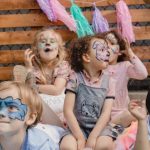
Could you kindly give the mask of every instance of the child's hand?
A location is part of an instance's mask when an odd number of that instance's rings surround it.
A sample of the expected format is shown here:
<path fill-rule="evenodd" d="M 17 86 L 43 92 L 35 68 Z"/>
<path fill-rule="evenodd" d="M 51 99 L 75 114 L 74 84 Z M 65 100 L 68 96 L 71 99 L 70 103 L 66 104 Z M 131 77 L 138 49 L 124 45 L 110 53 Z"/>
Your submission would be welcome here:
<path fill-rule="evenodd" d="M 132 58 L 134 55 L 134 54 L 130 46 L 130 44 L 127 39 L 124 39 L 125 43 L 125 51 L 121 51 L 121 53 L 125 54 L 128 58 Z"/>
<path fill-rule="evenodd" d="M 94 150 L 95 148 L 97 138 L 89 135 L 89 136 L 86 143 L 86 147 L 90 148 Z"/>
<path fill-rule="evenodd" d="M 25 58 L 24 56 L 25 66 L 27 67 L 28 71 L 32 71 L 33 65 L 33 59 L 35 55 L 33 54 L 31 49 L 27 49 L 27 51 L 26 49 L 24 54 Z"/>
<path fill-rule="evenodd" d="M 146 113 L 147 115 L 146 110 L 145 102 L 143 99 L 142 101 L 136 100 L 131 100 L 128 106 L 128 108 L 131 114 L 138 120 L 144 120 L 146 117 Z"/>
<path fill-rule="evenodd" d="M 85 146 L 86 141 L 84 137 L 80 137 L 82 138 L 78 138 L 77 141 L 77 148 L 78 146 L 77 150 L 82 150 L 86 147 Z"/>

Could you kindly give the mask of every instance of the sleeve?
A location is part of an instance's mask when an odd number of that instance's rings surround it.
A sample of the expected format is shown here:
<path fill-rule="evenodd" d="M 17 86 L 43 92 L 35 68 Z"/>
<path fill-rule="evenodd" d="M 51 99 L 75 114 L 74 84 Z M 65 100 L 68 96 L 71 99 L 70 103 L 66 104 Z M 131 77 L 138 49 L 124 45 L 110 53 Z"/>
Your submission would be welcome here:
<path fill-rule="evenodd" d="M 76 73 L 72 71 L 72 72 L 67 83 L 66 89 L 65 93 L 68 91 L 72 92 L 76 94 L 77 93 L 77 89 L 78 85 L 77 77 Z"/>
<path fill-rule="evenodd" d="M 109 85 L 107 94 L 106 99 L 115 99 L 115 95 L 116 89 L 115 91 L 116 87 L 116 80 L 112 77 L 110 75 L 109 81 Z"/>
<path fill-rule="evenodd" d="M 129 78 L 140 79 L 142 80 L 143 79 L 147 78 L 148 74 L 148 73 L 145 66 L 144 65 L 139 58 L 135 55 L 136 56 L 134 56 L 130 59 L 131 63 L 129 62 L 127 62 L 127 74 Z"/>
<path fill-rule="evenodd" d="M 70 66 L 68 62 L 67 61 L 63 61 L 58 68 L 56 77 L 63 78 L 67 80 L 68 80 L 70 72 Z"/>

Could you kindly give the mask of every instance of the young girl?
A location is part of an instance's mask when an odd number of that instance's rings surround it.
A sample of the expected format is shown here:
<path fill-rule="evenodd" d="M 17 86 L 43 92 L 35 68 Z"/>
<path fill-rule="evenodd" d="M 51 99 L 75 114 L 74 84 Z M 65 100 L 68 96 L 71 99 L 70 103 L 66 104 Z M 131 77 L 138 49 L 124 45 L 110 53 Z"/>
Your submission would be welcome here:
<path fill-rule="evenodd" d="M 123 40 L 119 34 L 117 32 L 113 31 L 111 31 L 104 33 L 105 36 L 107 41 L 109 42 L 110 52 L 110 58 L 109 63 L 108 70 L 113 78 L 116 79 L 116 94 L 112 109 L 111 116 L 111 122 L 115 124 L 119 124 L 124 126 L 125 127 L 129 126 L 130 124 L 134 119 L 127 109 L 129 101 L 128 91 L 127 86 L 129 79 L 132 78 L 136 79 L 141 80 L 146 78 L 148 74 L 146 69 L 142 62 L 141 61 L 134 53 L 130 47 L 130 45 L 127 41 Z M 129 61 L 124 61 L 125 57 L 128 58 Z"/>
<path fill-rule="evenodd" d="M 35 35 L 35 39 L 31 49 L 26 50 L 25 53 L 25 64 L 28 71 L 29 72 L 26 79 L 26 83 L 30 81 L 30 83 L 34 89 L 35 88 L 40 94 L 42 98 L 56 113 L 60 113 L 63 109 L 64 97 L 65 96 L 63 91 L 64 91 L 69 74 L 69 66 L 67 62 L 66 60 L 65 62 L 65 53 L 64 44 L 61 37 L 56 31 L 49 29 L 42 29 Z"/>
<path fill-rule="evenodd" d="M 136 140 L 134 148 L 134 150 L 149 150 L 150 148 L 150 114 L 149 116 L 150 112 L 150 90 L 149 90 L 146 100 L 146 107 L 145 106 L 145 101 L 133 100 L 129 103 L 129 107 L 128 107 L 130 112 L 138 121 L 138 128 L 137 133 Z M 147 112 L 148 110 L 148 115 L 147 117 Z M 147 107 L 147 109 L 146 108 Z"/>
<path fill-rule="evenodd" d="M 55 150 L 59 149 L 58 146 L 46 133 L 39 129 L 34 127 L 40 120 L 42 112 L 42 102 L 41 100 L 35 91 L 34 91 L 28 86 L 24 84 L 16 82 L 3 82 L 1 83 L 0 84 L 0 150 L 9 150 L 13 149 L 18 150 L 50 150 L 55 149 Z"/>
<path fill-rule="evenodd" d="M 92 36 L 86 36 L 88 37 L 81 38 L 74 42 L 71 49 L 71 66 L 74 71 L 71 75 L 66 89 L 66 94 L 64 106 L 64 114 L 70 130 L 67 130 L 64 134 L 60 145 L 60 149 L 76 149 L 81 150 L 86 147 L 99 150 L 103 149 L 107 149 L 111 150 L 113 145 L 112 137 L 115 138 L 113 132 L 112 127 L 109 126 L 105 127 L 109 121 L 112 104 L 114 97 L 114 91 L 115 81 L 109 80 L 109 75 L 101 71 L 108 66 L 109 56 L 108 46 L 106 42 L 103 37 L 99 38 Z"/>

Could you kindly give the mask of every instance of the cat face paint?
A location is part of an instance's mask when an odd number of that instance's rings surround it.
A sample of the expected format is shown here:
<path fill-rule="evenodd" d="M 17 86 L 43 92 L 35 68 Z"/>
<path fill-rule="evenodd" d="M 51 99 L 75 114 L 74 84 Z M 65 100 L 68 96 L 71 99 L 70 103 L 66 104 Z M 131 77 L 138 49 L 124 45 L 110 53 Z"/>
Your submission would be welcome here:
<path fill-rule="evenodd" d="M 109 58 L 110 54 L 108 50 L 109 50 L 107 43 L 103 40 L 101 39 L 97 40 L 96 39 L 93 43 L 92 47 L 95 51 L 96 49 L 96 59 L 100 61 L 103 61 L 108 62 L 109 60 Z"/>
<path fill-rule="evenodd" d="M 17 119 L 22 121 L 24 120 L 27 113 L 27 105 L 21 103 L 20 99 L 16 98 L 18 99 L 12 99 L 14 98 L 10 96 L 5 98 L 4 99 L 0 98 L 0 118 L 1 116 L 8 117 L 11 119 Z"/>
<path fill-rule="evenodd" d="M 58 43 L 56 39 L 55 35 L 47 34 L 47 32 L 44 32 L 39 35 L 39 39 L 37 45 L 38 49 L 40 50 L 44 50 L 45 53 L 52 51 L 58 48 Z"/>

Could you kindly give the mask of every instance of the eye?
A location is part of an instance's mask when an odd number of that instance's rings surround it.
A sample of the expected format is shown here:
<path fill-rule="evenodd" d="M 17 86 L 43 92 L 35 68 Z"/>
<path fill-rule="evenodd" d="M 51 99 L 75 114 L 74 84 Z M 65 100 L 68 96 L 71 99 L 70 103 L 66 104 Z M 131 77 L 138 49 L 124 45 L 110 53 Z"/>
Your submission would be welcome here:
<path fill-rule="evenodd" d="M 46 43 L 46 40 L 42 40 L 39 42 L 43 43 Z"/>
<path fill-rule="evenodd" d="M 8 111 L 13 112 L 17 112 L 19 109 L 15 106 L 11 105 L 9 106 L 8 107 Z"/>
<path fill-rule="evenodd" d="M 54 39 L 53 39 L 49 42 L 54 43 L 57 41 Z"/>

